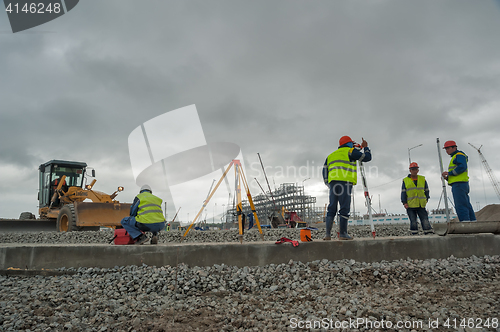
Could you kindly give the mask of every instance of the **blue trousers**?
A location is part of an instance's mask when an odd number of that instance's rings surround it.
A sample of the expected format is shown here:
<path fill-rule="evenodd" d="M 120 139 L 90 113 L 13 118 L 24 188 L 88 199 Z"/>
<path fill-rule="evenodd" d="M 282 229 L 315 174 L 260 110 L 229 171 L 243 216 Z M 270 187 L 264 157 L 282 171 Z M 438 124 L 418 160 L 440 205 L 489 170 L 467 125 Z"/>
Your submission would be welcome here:
<path fill-rule="evenodd" d="M 421 222 L 422 228 L 425 231 L 423 232 L 428 231 L 432 229 L 428 219 L 428 214 L 425 208 L 408 208 L 407 211 L 408 216 L 410 220 L 410 231 L 413 233 L 418 233 L 417 215 Z"/>
<path fill-rule="evenodd" d="M 455 205 L 455 210 L 456 210 L 459 221 L 476 221 L 475 213 L 472 206 L 470 202 L 469 194 L 470 188 L 468 182 L 457 182 L 452 184 L 452 193 Z"/>
<path fill-rule="evenodd" d="M 165 222 L 157 223 L 145 224 L 136 222 L 135 217 L 131 216 L 122 219 L 121 224 L 123 227 L 130 235 L 134 240 L 141 235 L 143 231 L 146 232 L 152 232 L 155 236 L 161 230 L 165 227 Z"/>
<path fill-rule="evenodd" d="M 352 183 L 343 181 L 331 181 L 329 184 L 330 191 L 329 192 L 329 203 L 326 217 L 325 221 L 326 225 L 326 235 L 329 236 L 331 235 L 331 230 L 333 223 L 335 217 L 337 213 L 337 206 L 340 205 L 340 209 L 338 211 L 339 216 L 344 219 L 348 221 L 350 210 L 352 187 Z"/>

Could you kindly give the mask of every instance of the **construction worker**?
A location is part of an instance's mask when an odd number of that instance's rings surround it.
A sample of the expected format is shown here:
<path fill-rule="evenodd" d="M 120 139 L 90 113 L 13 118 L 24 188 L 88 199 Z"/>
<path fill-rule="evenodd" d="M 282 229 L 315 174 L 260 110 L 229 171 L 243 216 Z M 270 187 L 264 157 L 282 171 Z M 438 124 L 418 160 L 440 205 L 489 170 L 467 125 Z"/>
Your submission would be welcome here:
<path fill-rule="evenodd" d="M 325 219 L 326 227 L 326 235 L 323 240 L 331 240 L 331 231 L 334 219 L 337 213 L 337 204 L 340 204 L 339 215 L 339 240 L 352 240 L 347 231 L 347 227 L 350 210 L 352 188 L 357 182 L 357 170 L 356 161 L 369 162 L 372 158 L 371 153 L 368 147 L 368 143 L 362 138 L 361 149 L 359 150 L 354 148 L 355 142 L 348 136 L 342 136 L 339 141 L 339 145 L 338 149 L 329 155 L 325 162 L 323 170 L 323 176 L 325 184 L 329 187 L 329 200 L 328 211 Z"/>
<path fill-rule="evenodd" d="M 245 219 L 246 219 L 245 213 L 243 211 L 242 207 L 242 203 L 239 203 L 237 206 L 237 218 L 239 223 L 239 217 L 241 214 L 241 224 L 242 234 L 244 234 L 245 225 L 246 221 Z"/>
<path fill-rule="evenodd" d="M 146 184 L 141 187 L 140 192 L 135 198 L 130 210 L 130 216 L 122 219 L 121 224 L 135 241 L 135 244 L 140 245 L 147 241 L 148 238 L 144 232 L 152 232 L 153 236 L 151 240 L 151 244 L 158 244 L 158 234 L 160 230 L 164 229 L 165 225 L 165 220 L 161 208 L 162 200 L 153 194 L 150 186 Z"/>
<path fill-rule="evenodd" d="M 60 182 L 61 182 L 62 176 L 59 176 L 51 182 L 51 193 L 50 191 L 51 196 L 51 198 L 54 194 Z M 64 180 L 61 187 L 62 192 L 66 193 L 68 190 L 68 186 L 66 182 L 66 180 Z M 60 200 L 59 195 L 57 195 L 54 201 L 54 206 L 59 206 L 60 204 Z"/>
<path fill-rule="evenodd" d="M 418 235 L 417 215 L 421 222 L 422 228 L 425 234 L 434 233 L 428 219 L 428 214 L 425 207 L 430 197 L 429 192 L 429 188 L 424 176 L 418 175 L 419 167 L 416 162 L 412 162 L 409 166 L 410 174 L 406 177 L 403 180 L 401 192 L 401 201 L 407 211 L 408 216 L 410 220 L 410 231 L 412 235 Z"/>
<path fill-rule="evenodd" d="M 53 180 L 52 183 L 53 191 L 55 191 L 61 180 L 62 176 L 59 176 L 59 177 Z M 68 188 L 66 181 L 67 180 L 64 180 L 61 189 L 65 192 L 67 192 Z"/>
<path fill-rule="evenodd" d="M 443 148 L 451 158 L 448 170 L 442 173 L 443 178 L 448 181 L 448 183 L 452 188 L 452 193 L 458 218 L 460 222 L 465 222 L 476 221 L 476 217 L 470 202 L 469 193 L 470 189 L 469 185 L 468 168 L 468 156 L 463 152 L 458 150 L 457 146 L 455 141 L 446 141 Z"/>
<path fill-rule="evenodd" d="M 254 227 L 254 217 L 252 212 L 250 213 L 248 213 L 249 226 L 248 227 L 249 230 Z"/>

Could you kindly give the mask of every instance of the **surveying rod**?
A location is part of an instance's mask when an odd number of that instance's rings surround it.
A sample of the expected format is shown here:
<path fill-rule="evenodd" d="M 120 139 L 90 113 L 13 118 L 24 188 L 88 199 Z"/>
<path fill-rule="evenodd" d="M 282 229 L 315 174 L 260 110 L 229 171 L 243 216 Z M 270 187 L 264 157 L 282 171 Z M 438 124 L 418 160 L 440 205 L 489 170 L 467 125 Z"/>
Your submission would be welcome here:
<path fill-rule="evenodd" d="M 439 162 L 441 173 L 441 178 L 443 191 L 445 208 L 446 212 L 446 219 L 448 224 L 450 221 L 449 211 L 448 206 L 448 200 L 445 180 L 442 174 L 444 172 L 443 168 L 441 152 L 440 145 L 440 141 L 438 137 L 437 140 L 437 146 L 439 158 Z"/>
<path fill-rule="evenodd" d="M 371 230 L 373 238 L 375 238 L 376 234 L 374 226 L 372 213 L 371 200 L 369 195 L 367 183 L 363 163 L 362 161 L 359 161 L 359 166 L 363 184 L 364 190 L 364 194 L 366 201 L 367 206 L 368 208 L 368 212 Z"/>

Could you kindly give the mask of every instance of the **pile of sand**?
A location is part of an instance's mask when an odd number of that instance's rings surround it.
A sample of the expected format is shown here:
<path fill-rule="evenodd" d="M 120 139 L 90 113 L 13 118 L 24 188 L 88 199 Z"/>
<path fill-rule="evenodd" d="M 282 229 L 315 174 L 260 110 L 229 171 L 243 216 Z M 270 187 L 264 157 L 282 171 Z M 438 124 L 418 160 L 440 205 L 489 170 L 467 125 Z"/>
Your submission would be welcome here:
<path fill-rule="evenodd" d="M 491 204 L 484 207 L 484 208 L 479 211 L 475 213 L 477 221 L 500 221 L 500 204 Z"/>

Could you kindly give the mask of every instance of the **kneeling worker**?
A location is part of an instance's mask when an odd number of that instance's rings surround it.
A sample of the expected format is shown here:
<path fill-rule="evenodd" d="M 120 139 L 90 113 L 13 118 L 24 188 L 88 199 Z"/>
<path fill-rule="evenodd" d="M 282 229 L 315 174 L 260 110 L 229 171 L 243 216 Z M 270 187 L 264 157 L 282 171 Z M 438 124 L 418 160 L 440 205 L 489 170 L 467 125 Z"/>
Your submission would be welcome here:
<path fill-rule="evenodd" d="M 158 244 L 158 234 L 165 226 L 165 220 L 162 209 L 161 210 L 162 199 L 152 194 L 151 186 L 147 185 L 142 185 L 140 192 L 135 198 L 130 210 L 130 216 L 122 219 L 121 224 L 135 241 L 135 244 L 140 245 L 147 241 L 148 237 L 142 232 L 152 232 L 153 236 L 151 240 L 151 244 Z"/>
<path fill-rule="evenodd" d="M 425 207 L 429 198 L 430 198 L 428 185 L 424 176 L 418 175 L 419 167 L 416 162 L 412 162 L 409 167 L 410 173 L 408 176 L 403 179 L 401 194 L 401 200 L 407 212 L 410 222 L 410 230 L 412 235 L 418 235 L 417 215 L 421 222 L 422 228 L 425 234 L 434 233 L 428 219 L 428 214 Z"/>

